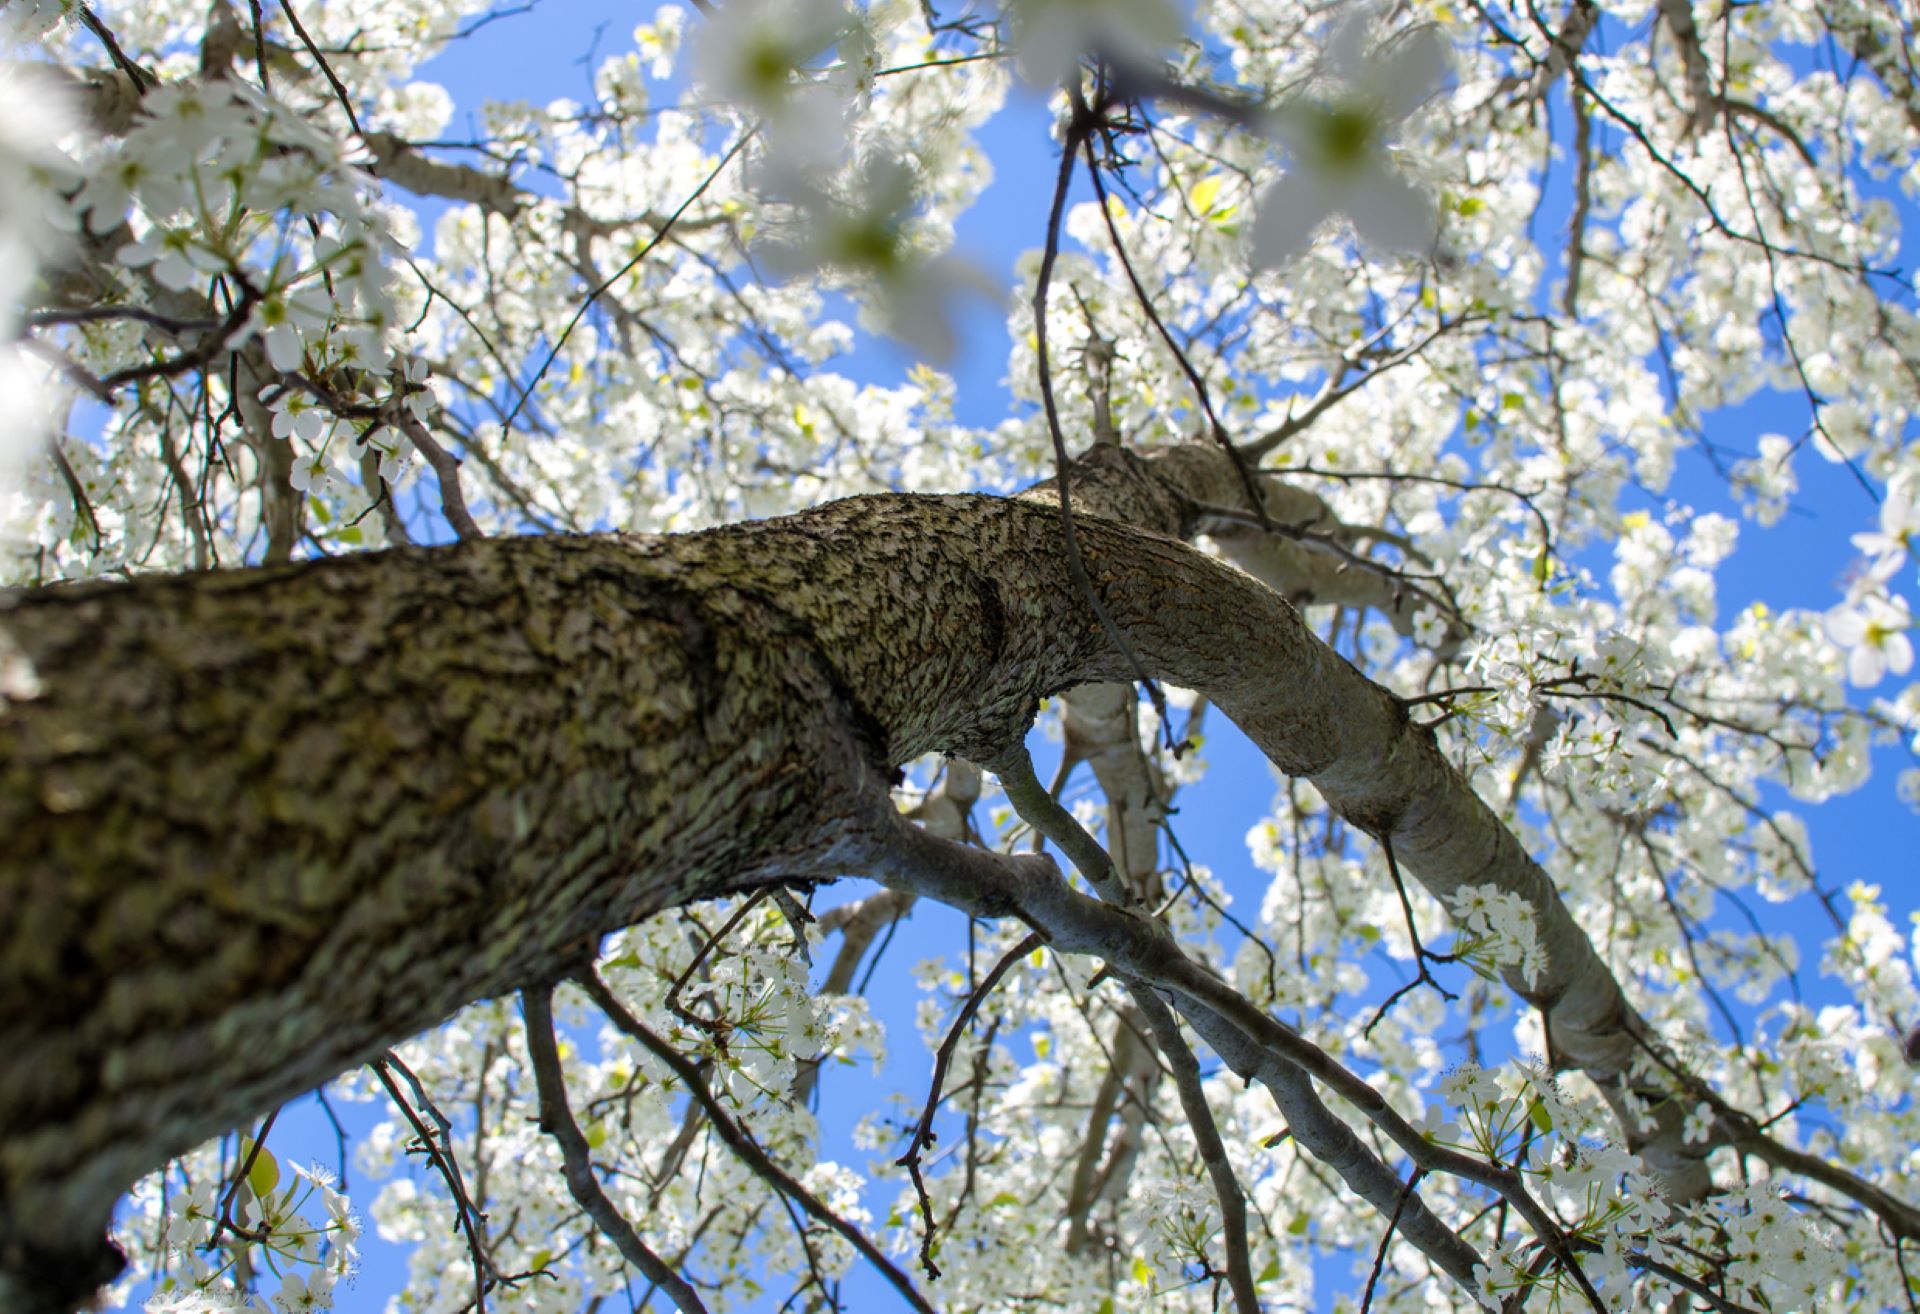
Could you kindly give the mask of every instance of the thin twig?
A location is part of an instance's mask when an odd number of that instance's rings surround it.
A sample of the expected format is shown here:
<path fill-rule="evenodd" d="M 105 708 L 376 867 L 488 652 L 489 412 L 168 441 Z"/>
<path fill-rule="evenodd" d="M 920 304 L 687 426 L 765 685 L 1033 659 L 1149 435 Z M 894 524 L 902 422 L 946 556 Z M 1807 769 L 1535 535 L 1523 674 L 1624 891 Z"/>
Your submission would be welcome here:
<path fill-rule="evenodd" d="M 269 1228 L 252 1229 L 235 1222 L 231 1211 L 240 1188 L 249 1183 L 253 1169 L 279 1113 L 278 1108 L 266 1117 L 258 1131 L 251 1139 L 249 1149 L 222 1198 L 220 1212 L 206 1244 L 210 1246 L 217 1242 L 223 1231 L 231 1232 L 247 1241 L 264 1242 L 269 1239 Z M 256 1191 L 256 1199 L 262 1206 L 262 1218 L 264 1222 L 264 1201 L 260 1201 Z"/>
<path fill-rule="evenodd" d="M 686 967 L 671 984 L 665 996 L 665 1004 L 678 1018 L 712 1035 L 723 1028 L 718 1020 L 705 1018 L 693 1013 L 680 1003 L 681 992 L 709 955 L 767 895 L 768 890 L 764 888 L 753 893 L 735 910 L 717 932 L 710 934 L 694 955 Z"/>
<path fill-rule="evenodd" d="M 1399 999 L 1423 983 L 1429 984 L 1444 1000 L 1453 1001 L 1459 996 L 1443 987 L 1431 974 L 1427 966 L 1428 961 L 1451 962 L 1456 955 L 1433 954 L 1424 947 L 1418 933 L 1413 909 L 1393 851 L 1390 837 L 1383 832 L 1378 836 L 1401 906 L 1406 927 L 1415 955 L 1417 974 L 1416 978 L 1397 989 L 1382 1003 L 1363 1031 L 1363 1036 L 1370 1038 L 1372 1032 Z"/>
<path fill-rule="evenodd" d="M 1412 1171 L 1388 1220 L 1387 1228 L 1383 1234 L 1364 1291 L 1360 1314 L 1369 1314 L 1377 1282 L 1381 1274 L 1389 1245 L 1404 1207 L 1424 1173 L 1424 1169 L 1416 1166 Z"/>
<path fill-rule="evenodd" d="M 933 1308 L 915 1288 L 910 1278 L 889 1260 L 869 1238 L 830 1209 L 774 1161 L 733 1118 L 714 1095 L 693 1063 L 640 1022 L 612 993 L 595 970 L 587 968 L 576 980 L 619 1030 L 639 1043 L 670 1069 L 708 1116 L 716 1134 L 754 1173 L 799 1204 L 801 1208 L 841 1236 L 872 1264 L 918 1314 L 935 1314 Z"/>
<path fill-rule="evenodd" d="M 593 304 L 643 261 L 668 235 L 685 212 L 700 199 L 725 169 L 755 136 L 757 129 L 750 129 L 741 136 L 689 196 L 666 219 L 644 246 L 615 272 L 590 289 L 554 343 L 548 354 L 503 421 L 501 428 L 503 441 L 511 432 L 513 423 L 559 355 L 575 330 Z"/>
<path fill-rule="evenodd" d="M 282 9 L 307 52 L 313 58 L 346 114 L 354 135 L 364 141 L 365 135 L 352 104 L 351 98 L 346 88 L 309 34 L 292 7 L 291 0 L 280 0 Z"/>
<path fill-rule="evenodd" d="M 1264 528 L 1269 523 L 1265 500 L 1258 490 L 1243 453 L 1232 441 L 1214 409 L 1206 383 L 1159 314 L 1134 268 L 1109 207 L 1108 198 L 1089 132 L 1083 139 L 1082 144 L 1098 206 L 1113 247 L 1140 307 L 1169 350 L 1194 391 L 1207 421 L 1210 436 L 1225 452 L 1233 464 L 1251 509 Z"/>
<path fill-rule="evenodd" d="M 132 82 L 136 92 L 142 96 L 158 84 L 157 78 L 130 58 L 119 44 L 115 36 L 87 3 L 81 3 L 76 8 L 81 23 L 101 42 L 113 64 L 121 70 Z"/>
<path fill-rule="evenodd" d="M 443 512 L 459 539 L 470 540 L 486 537 L 469 511 L 459 477 L 461 461 L 445 449 L 418 420 L 407 414 L 396 415 L 395 423 L 433 469 L 440 491 Z"/>
<path fill-rule="evenodd" d="M 552 1014 L 552 984 L 528 988 L 521 992 L 528 1050 L 537 1085 L 540 1129 L 554 1140 L 563 1154 L 563 1174 L 573 1198 L 622 1256 L 672 1299 L 684 1314 L 707 1314 L 706 1308 L 691 1285 L 651 1250 L 605 1192 L 595 1176 L 589 1146 L 569 1107 Z"/>
<path fill-rule="evenodd" d="M 1222 1242 L 1226 1255 L 1228 1283 L 1238 1314 L 1260 1314 L 1260 1304 L 1252 1272 L 1247 1233 L 1246 1198 L 1232 1167 L 1204 1091 L 1198 1061 L 1168 1006 L 1149 988 L 1136 982 L 1130 983 L 1133 999 L 1144 1015 L 1173 1076 L 1175 1088 L 1202 1161 L 1209 1175 L 1222 1216 Z"/>
<path fill-rule="evenodd" d="M 1046 241 L 1032 302 L 1035 326 L 1038 381 L 1054 455 L 1064 542 L 1070 575 L 1079 593 L 1086 599 L 1104 631 L 1146 689 L 1164 727 L 1171 725 L 1164 696 L 1145 668 L 1097 593 L 1087 572 L 1079 543 L 1071 500 L 1070 465 L 1053 385 L 1047 340 L 1048 300 L 1053 271 L 1058 257 L 1065 203 L 1076 164 L 1079 146 L 1089 128 L 1089 113 L 1076 112 L 1068 127 L 1046 231 Z M 1169 749 L 1175 748 L 1168 730 Z"/>
<path fill-rule="evenodd" d="M 430 1166 L 440 1174 L 455 1208 L 455 1230 L 465 1234 L 474 1273 L 476 1307 L 480 1314 L 486 1314 L 485 1294 L 493 1285 L 507 1281 L 497 1269 L 487 1249 L 478 1212 L 468 1197 L 451 1149 L 449 1125 L 410 1068 L 389 1049 L 368 1065 L 411 1127 Z M 434 1119 L 439 1132 L 430 1129 L 393 1080 L 393 1070 L 398 1070 L 407 1081 L 426 1114 Z"/>
<path fill-rule="evenodd" d="M 945 1078 L 958 1042 L 980 1007 L 1009 969 L 1042 945 L 1041 937 L 1034 932 L 1008 950 L 968 996 L 937 1051 L 928 1094 L 919 1120 L 909 1138 L 906 1151 L 895 1164 L 908 1169 L 915 1187 L 924 1221 L 924 1229 L 920 1253 L 921 1265 L 931 1279 L 937 1279 L 942 1272 L 931 1258 L 936 1225 L 921 1170 L 923 1151 L 937 1140 L 931 1126 L 941 1101 Z"/>

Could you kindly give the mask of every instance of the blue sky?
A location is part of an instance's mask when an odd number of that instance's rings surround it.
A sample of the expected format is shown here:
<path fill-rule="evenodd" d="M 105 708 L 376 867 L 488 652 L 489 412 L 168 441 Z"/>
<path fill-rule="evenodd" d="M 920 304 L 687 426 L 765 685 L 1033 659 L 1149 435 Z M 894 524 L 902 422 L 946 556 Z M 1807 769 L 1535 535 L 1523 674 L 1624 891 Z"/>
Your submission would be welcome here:
<path fill-rule="evenodd" d="M 545 0 L 532 13 L 502 17 L 419 72 L 447 86 L 464 113 L 484 98 L 546 100 L 589 95 L 593 62 L 628 47 L 630 28 L 651 18 L 652 8 L 605 0 Z M 1838 600 L 1837 582 L 1853 561 L 1843 531 L 1864 525 L 1863 493 L 1846 470 L 1814 460 L 1802 464 L 1803 493 L 1794 510 L 1771 531 L 1743 522 L 1740 550 L 1720 573 L 1722 620 L 1755 600 L 1823 610 Z M 1040 243 L 1057 157 L 1043 102 L 1018 91 L 983 134 L 996 179 L 958 224 L 958 248 L 1008 290 L 1016 257 Z M 1266 762 L 1222 716 L 1208 718 L 1207 781 L 1183 796 L 1177 831 L 1195 861 L 1213 868 L 1244 907 L 1257 907 L 1266 878 L 1252 867 L 1241 837 L 1266 814 L 1275 786 Z M 1893 753 L 1881 752 L 1877 779 L 1864 791 L 1816 809 L 1804 809 L 1825 883 L 1840 889 L 1855 878 L 1887 884 L 1897 913 L 1915 904 L 1906 850 L 1916 834 L 1913 817 L 1892 798 Z M 836 1074 L 824 1088 L 821 1109 L 829 1156 L 864 1162 L 844 1139 L 855 1121 L 892 1090 L 923 1092 L 928 1059 L 912 1041 L 914 994 L 884 991 L 873 1003 L 894 1037 L 894 1058 L 877 1088 L 857 1074 Z M 1008 413 L 1003 377 L 1008 347 L 1003 310 L 982 301 L 966 312 L 957 369 L 957 409 L 962 422 L 990 425 Z M 886 971 L 900 971 L 916 960 L 965 946 L 964 918 L 924 904 L 890 947 Z M 1806 425 L 1806 403 L 1799 397 L 1763 397 L 1715 421 L 1710 431 L 1742 447 L 1761 431 L 1800 432 Z M 285 1111 L 273 1138 L 282 1159 L 335 1161 L 334 1130 L 311 1099 Z M 379 1242 L 370 1230 L 363 1244 L 364 1270 L 341 1309 L 378 1309 L 403 1278 L 403 1252 Z M 1696 508 L 1736 514 L 1703 457 L 1683 454 L 1669 498 Z M 893 344 L 862 335 L 857 356 L 836 366 L 857 378 L 894 383 L 913 360 Z M 856 1269 L 847 1287 L 851 1309 L 878 1313 L 898 1307 L 885 1287 Z M 336 1104 L 353 1134 L 370 1127 L 377 1107 Z M 1383 957 L 1368 970 L 1389 984 L 1405 970 Z M 1565 211 L 1548 208 L 1540 219 L 1546 231 L 1557 232 Z M 357 1175 L 351 1184 L 363 1210 L 374 1193 Z M 597 24 L 605 24 L 594 60 L 584 62 Z M 888 1182 L 872 1201 L 883 1212 L 895 1189 Z M 1346 1265 L 1340 1261 L 1325 1277 L 1337 1283 Z M 862 892 L 848 882 L 845 898 Z M 1604 559 L 1590 561 L 1604 577 Z"/>

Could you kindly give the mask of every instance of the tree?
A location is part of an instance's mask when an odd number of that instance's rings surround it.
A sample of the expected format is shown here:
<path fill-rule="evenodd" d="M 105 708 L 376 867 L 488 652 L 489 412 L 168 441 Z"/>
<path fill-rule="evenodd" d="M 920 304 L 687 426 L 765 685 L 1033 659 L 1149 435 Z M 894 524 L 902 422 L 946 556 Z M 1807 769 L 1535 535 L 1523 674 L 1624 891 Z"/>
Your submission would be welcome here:
<path fill-rule="evenodd" d="M 1920 731 L 1920 689 L 1852 695 L 1910 675 L 1907 600 L 1920 469 L 1907 427 L 1920 345 L 1882 174 L 1916 186 L 1912 24 L 1874 5 L 1437 7 L 1008 3 L 1003 12 L 770 0 L 663 10 L 595 70 L 593 102 L 489 106 L 476 141 L 449 140 L 447 96 L 414 71 L 495 12 L 220 3 L 112 12 L 17 4 L 1 267 L 13 293 L 9 602 L 0 617 L 0 1292 L 8 1309 L 70 1310 L 135 1258 L 159 1309 L 328 1308 L 360 1223 L 321 1172 L 281 1172 L 271 1111 L 344 1070 L 395 1110 L 370 1155 L 423 1154 L 440 1189 L 389 1188 L 381 1225 L 419 1240 L 413 1298 L 423 1308 L 591 1309 L 619 1290 L 719 1310 L 773 1288 L 824 1309 L 857 1262 L 915 1309 L 1281 1308 L 1312 1304 L 1317 1250 L 1361 1256 L 1359 1308 L 1911 1306 L 1920 1210 L 1904 1183 L 1917 1117 L 1901 1039 L 1920 1007 L 1881 891 L 1823 881 L 1788 796 L 1815 801 L 1865 783 L 1872 746 Z M 891 388 L 836 374 L 835 355 L 861 344 L 823 288 L 936 361 L 955 351 L 954 307 L 981 279 L 946 246 L 986 166 L 972 137 L 1017 77 L 1054 91 L 1059 180 L 1012 318 L 1015 415 L 977 432 L 952 419 L 953 382 L 925 365 Z M 918 899 L 977 918 L 977 948 L 928 1017 L 932 1090 L 890 1141 L 899 1202 L 876 1220 L 869 1175 L 823 1157 L 808 1100 L 880 1040 L 854 983 Z M 1660 499 L 1679 460 L 1704 457 L 1701 488 L 1765 527 L 1784 513 L 1814 452 L 1859 480 L 1863 561 L 1828 611 L 1750 606 L 1719 627 L 1714 586 L 1738 522 Z M 1180 854 L 1174 796 L 1198 781 L 1201 717 L 1218 709 L 1287 777 L 1252 849 L 1275 883 L 1255 912 Z M 1789 389 L 1807 431 L 1752 438 L 1715 414 L 1768 387 Z M 1025 742 L 1037 715 L 1062 736 L 1057 778 L 1043 784 Z M 1816 950 L 1845 995 L 1816 1007 L 1797 963 Z M 1825 934 L 1767 924 L 1753 898 L 1831 921 Z M 1378 945 L 1405 968 L 1398 988 L 1369 986 L 1362 957 Z M 844 875 L 881 889 L 809 910 Z M 442 207 L 428 251 L 413 206 Z M 1098 806 L 1062 794 L 1085 766 Z"/>

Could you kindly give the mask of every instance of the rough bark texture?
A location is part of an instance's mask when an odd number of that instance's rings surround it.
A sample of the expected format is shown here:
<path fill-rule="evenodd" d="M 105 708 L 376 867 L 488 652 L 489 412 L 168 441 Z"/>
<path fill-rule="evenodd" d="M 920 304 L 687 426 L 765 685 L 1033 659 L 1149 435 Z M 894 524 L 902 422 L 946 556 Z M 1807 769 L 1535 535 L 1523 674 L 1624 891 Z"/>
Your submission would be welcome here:
<path fill-rule="evenodd" d="M 684 538 L 527 538 L 18 595 L 0 613 L 0 815 L 0 1185 L 0 1308 L 53 1308 L 98 1280 L 111 1202 L 141 1172 L 479 999 L 554 975 L 592 951 L 599 936 L 661 908 L 767 880 L 861 871 L 896 823 L 885 792 L 894 765 L 932 750 L 988 761 L 1025 732 L 1038 699 L 1078 683 L 1134 675 L 1066 574 L 1059 513 L 1043 492 L 1023 498 L 879 496 Z M 1546 880 L 1392 697 L 1318 642 L 1274 592 L 1182 543 L 1193 503 L 1232 503 L 1237 476 L 1219 453 L 1181 448 L 1149 463 L 1107 447 L 1075 474 L 1082 551 L 1094 586 L 1149 673 L 1207 693 L 1284 770 L 1310 778 L 1351 822 L 1391 838 L 1402 865 L 1438 892 L 1483 879 L 1525 891 L 1542 916 L 1550 978 L 1530 985 L 1564 1058 L 1617 1085 L 1632 1055 L 1631 1012 Z"/>

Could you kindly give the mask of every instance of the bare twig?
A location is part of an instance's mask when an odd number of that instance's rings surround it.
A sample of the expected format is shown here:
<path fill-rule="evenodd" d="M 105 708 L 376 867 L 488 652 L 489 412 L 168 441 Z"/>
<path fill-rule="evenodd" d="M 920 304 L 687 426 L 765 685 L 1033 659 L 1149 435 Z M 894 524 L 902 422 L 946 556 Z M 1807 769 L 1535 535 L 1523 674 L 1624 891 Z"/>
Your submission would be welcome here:
<path fill-rule="evenodd" d="M 503 440 L 511 431 L 513 423 L 561 352 L 579 324 L 596 301 L 648 257 L 659 244 L 666 239 L 685 212 L 702 197 L 732 161 L 740 154 L 755 135 L 755 129 L 743 133 L 702 181 L 663 223 L 637 253 L 612 274 L 591 288 L 554 342 L 546 357 L 505 418 L 501 426 Z"/>
<path fill-rule="evenodd" d="M 1205 381 L 1162 319 L 1135 270 L 1110 209 L 1108 196 L 1094 150 L 1092 133 L 1087 133 L 1082 143 L 1090 177 L 1110 241 L 1143 313 L 1169 350 L 1194 391 L 1208 424 L 1209 435 L 1228 455 L 1232 461 L 1250 508 L 1264 527 L 1268 520 L 1265 500 L 1258 490 L 1247 464 L 1247 457 L 1235 446 L 1215 410 Z"/>
<path fill-rule="evenodd" d="M 1198 1062 L 1167 1005 L 1147 987 L 1134 983 L 1131 994 L 1153 1032 L 1154 1039 L 1173 1074 L 1175 1088 L 1197 1148 L 1211 1180 L 1222 1217 L 1222 1243 L 1226 1254 L 1228 1282 L 1238 1314 L 1261 1314 L 1248 1248 L 1246 1202 L 1205 1095 Z"/>
<path fill-rule="evenodd" d="M 895 1164 L 909 1169 L 925 1223 L 919 1260 L 930 1278 L 937 1279 L 941 1272 L 932 1257 L 936 1225 L 921 1170 L 923 1153 L 936 1139 L 932 1123 L 940 1105 L 945 1078 L 958 1042 L 980 1007 L 1008 970 L 1041 945 L 1038 934 L 1030 934 L 1005 953 L 968 996 L 937 1051 L 928 1094 L 919 1120 L 909 1138 L 907 1149 Z"/>
<path fill-rule="evenodd" d="M 1409 1177 L 1382 1236 L 1363 1294 L 1361 1314 L 1369 1314 L 1378 1278 L 1381 1274 L 1390 1243 L 1406 1201 L 1410 1198 L 1424 1172 L 1421 1168 L 1415 1167 Z"/>
<path fill-rule="evenodd" d="M 1399 999 L 1423 983 L 1428 984 L 1444 999 L 1452 1002 L 1458 996 L 1444 987 L 1431 974 L 1427 965 L 1429 961 L 1452 962 L 1455 955 L 1434 954 L 1425 948 L 1418 934 L 1414 912 L 1388 836 L 1383 833 L 1378 837 L 1403 913 L 1404 921 L 1415 956 L 1417 974 L 1414 979 L 1395 990 L 1380 1006 L 1363 1031 L 1367 1038 Z"/>
<path fill-rule="evenodd" d="M 293 8 L 290 0 L 280 0 L 281 6 L 296 34 L 332 89 L 337 100 L 344 110 L 355 137 L 364 139 L 365 135 L 352 104 L 351 97 L 329 62 L 310 36 Z"/>
<path fill-rule="evenodd" d="M 409 414 L 399 414 L 394 421 L 411 443 L 433 469 L 440 490 L 443 513 L 459 538 L 464 541 L 486 537 L 469 511 L 459 477 L 461 462 L 436 440 L 423 424 Z"/>
<path fill-rule="evenodd" d="M 94 12 L 91 6 L 83 2 L 76 7 L 79 20 L 100 42 L 107 52 L 111 62 L 125 74 L 132 83 L 137 93 L 143 95 L 158 84 L 158 79 L 128 56 L 113 33 Z"/>
<path fill-rule="evenodd" d="M 1045 246 L 1032 300 L 1035 329 L 1038 380 L 1055 460 L 1055 474 L 1069 574 L 1077 590 L 1087 601 L 1109 639 L 1127 661 L 1160 714 L 1162 726 L 1170 725 L 1163 693 L 1145 669 L 1095 589 L 1086 570 L 1079 543 L 1071 500 L 1070 465 L 1053 385 L 1047 338 L 1049 290 L 1059 251 L 1065 205 L 1080 145 L 1091 127 L 1091 113 L 1081 104 L 1069 124 L 1047 224 Z"/>
<path fill-rule="evenodd" d="M 469 1197 L 451 1147 L 451 1126 L 425 1091 L 416 1074 L 390 1050 L 373 1059 L 369 1066 L 414 1132 L 419 1149 L 444 1182 L 455 1208 L 455 1230 L 465 1233 L 474 1274 L 476 1309 L 485 1314 L 485 1292 L 494 1286 L 510 1282 L 495 1266 L 485 1239 L 483 1218 Z M 402 1093 L 392 1074 L 399 1071 L 421 1106 L 419 1112 Z M 433 1119 L 436 1127 L 428 1128 L 422 1114 Z"/>
<path fill-rule="evenodd" d="M 230 1232 L 249 1241 L 263 1242 L 269 1239 L 268 1229 L 250 1229 L 236 1222 L 232 1215 L 232 1209 L 241 1187 L 249 1184 L 253 1169 L 278 1116 L 277 1109 L 265 1118 L 257 1132 L 252 1138 L 247 1152 L 222 1198 L 220 1212 L 206 1244 L 210 1246 L 217 1242 L 223 1231 Z M 264 1218 L 264 1202 L 262 1202 L 262 1213 Z"/>

